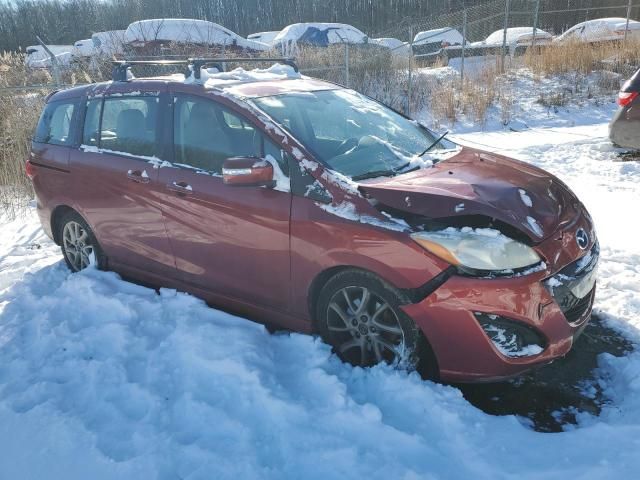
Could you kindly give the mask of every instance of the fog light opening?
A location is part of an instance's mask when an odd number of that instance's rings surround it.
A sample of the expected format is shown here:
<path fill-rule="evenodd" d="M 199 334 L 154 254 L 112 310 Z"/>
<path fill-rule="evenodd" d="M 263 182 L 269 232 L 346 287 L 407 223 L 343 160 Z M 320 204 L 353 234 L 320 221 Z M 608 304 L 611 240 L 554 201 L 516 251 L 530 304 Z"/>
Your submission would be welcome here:
<path fill-rule="evenodd" d="M 497 315 L 475 312 L 474 314 L 485 333 L 502 355 L 513 358 L 534 356 L 543 352 L 545 345 L 544 340 L 532 329 L 524 325 Z"/>

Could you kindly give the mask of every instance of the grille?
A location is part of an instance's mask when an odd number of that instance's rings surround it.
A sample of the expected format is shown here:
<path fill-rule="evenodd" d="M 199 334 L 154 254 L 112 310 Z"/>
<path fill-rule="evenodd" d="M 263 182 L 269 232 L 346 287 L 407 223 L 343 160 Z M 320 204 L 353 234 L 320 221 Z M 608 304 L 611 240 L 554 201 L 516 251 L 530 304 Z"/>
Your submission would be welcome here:
<path fill-rule="evenodd" d="M 590 293 L 576 303 L 570 308 L 566 310 L 563 310 L 564 315 L 569 323 L 573 323 L 577 321 L 591 308 L 595 290 L 595 287 Z"/>

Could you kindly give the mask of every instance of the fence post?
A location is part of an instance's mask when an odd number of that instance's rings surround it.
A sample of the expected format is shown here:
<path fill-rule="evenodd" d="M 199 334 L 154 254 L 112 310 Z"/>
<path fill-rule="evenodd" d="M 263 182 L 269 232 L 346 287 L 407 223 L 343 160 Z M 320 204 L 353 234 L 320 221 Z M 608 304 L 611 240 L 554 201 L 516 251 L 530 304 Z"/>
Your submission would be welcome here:
<path fill-rule="evenodd" d="M 345 43 L 345 78 L 346 86 L 349 87 L 350 80 L 349 59 L 349 43 Z"/>
<path fill-rule="evenodd" d="M 51 59 L 53 75 L 56 86 L 61 86 L 61 81 L 58 61 L 56 57 L 38 35 L 35 36 L 37 40 Z"/>
<path fill-rule="evenodd" d="M 461 85 L 463 85 L 464 81 L 465 54 L 466 43 L 467 31 L 467 12 L 466 7 L 463 11 L 463 20 L 462 37 L 463 37 L 461 53 L 461 66 L 460 77 Z"/>
<path fill-rule="evenodd" d="M 505 14 L 504 25 L 503 38 L 502 51 L 501 70 L 503 74 L 505 70 L 505 60 L 507 44 L 507 31 L 509 23 L 510 7 L 510 0 L 505 0 Z"/>
<path fill-rule="evenodd" d="M 626 42 L 628 34 L 630 18 L 631 17 L 632 1 L 633 0 L 629 0 L 628 3 L 626 19 L 626 26 L 625 30 L 624 41 Z"/>
<path fill-rule="evenodd" d="M 540 0 L 536 0 L 533 23 L 533 28 L 532 49 L 533 53 L 535 53 L 536 39 L 537 32 L 539 19 L 539 14 Z"/>
<path fill-rule="evenodd" d="M 412 79 L 413 57 L 413 44 L 414 42 L 413 27 L 411 23 L 409 27 L 410 39 L 410 45 L 411 53 L 409 57 L 409 66 L 408 81 L 407 100 L 406 111 L 407 116 L 411 117 L 411 105 L 412 83 Z"/>

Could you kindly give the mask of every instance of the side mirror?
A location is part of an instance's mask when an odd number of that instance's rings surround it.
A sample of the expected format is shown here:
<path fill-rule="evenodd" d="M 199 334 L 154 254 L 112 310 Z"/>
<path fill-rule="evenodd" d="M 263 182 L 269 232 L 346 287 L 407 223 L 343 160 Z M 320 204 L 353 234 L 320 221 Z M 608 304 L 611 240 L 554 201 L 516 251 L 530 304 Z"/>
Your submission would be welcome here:
<path fill-rule="evenodd" d="M 254 157 L 233 157 L 226 160 L 223 164 L 222 172 L 223 176 L 223 184 L 233 186 L 265 186 L 271 188 L 275 186 L 273 165 L 269 162 L 263 159 Z"/>

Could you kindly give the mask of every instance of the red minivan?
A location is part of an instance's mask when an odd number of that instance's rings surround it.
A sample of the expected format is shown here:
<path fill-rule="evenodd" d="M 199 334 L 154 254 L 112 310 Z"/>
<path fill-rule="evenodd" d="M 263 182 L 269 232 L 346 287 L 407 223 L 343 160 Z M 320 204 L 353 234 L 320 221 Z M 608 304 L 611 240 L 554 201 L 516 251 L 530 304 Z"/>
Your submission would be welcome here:
<path fill-rule="evenodd" d="M 543 170 L 509 158 L 457 145 L 381 104 L 348 88 L 302 76 L 292 66 L 277 64 L 269 69 L 215 73 L 202 62 L 191 65 L 192 74 L 139 79 L 120 74 L 130 65 L 120 65 L 114 81 L 60 91 L 49 97 L 33 139 L 27 171 L 34 184 L 39 215 L 45 231 L 61 248 L 69 268 L 75 272 L 93 264 L 145 283 L 187 291 L 221 308 L 283 328 L 319 334 L 343 360 L 362 366 L 388 361 L 448 381 L 487 381 L 507 378 L 566 355 L 589 319 L 593 302 L 599 249 L 592 221 L 583 205 L 564 183 Z"/>

